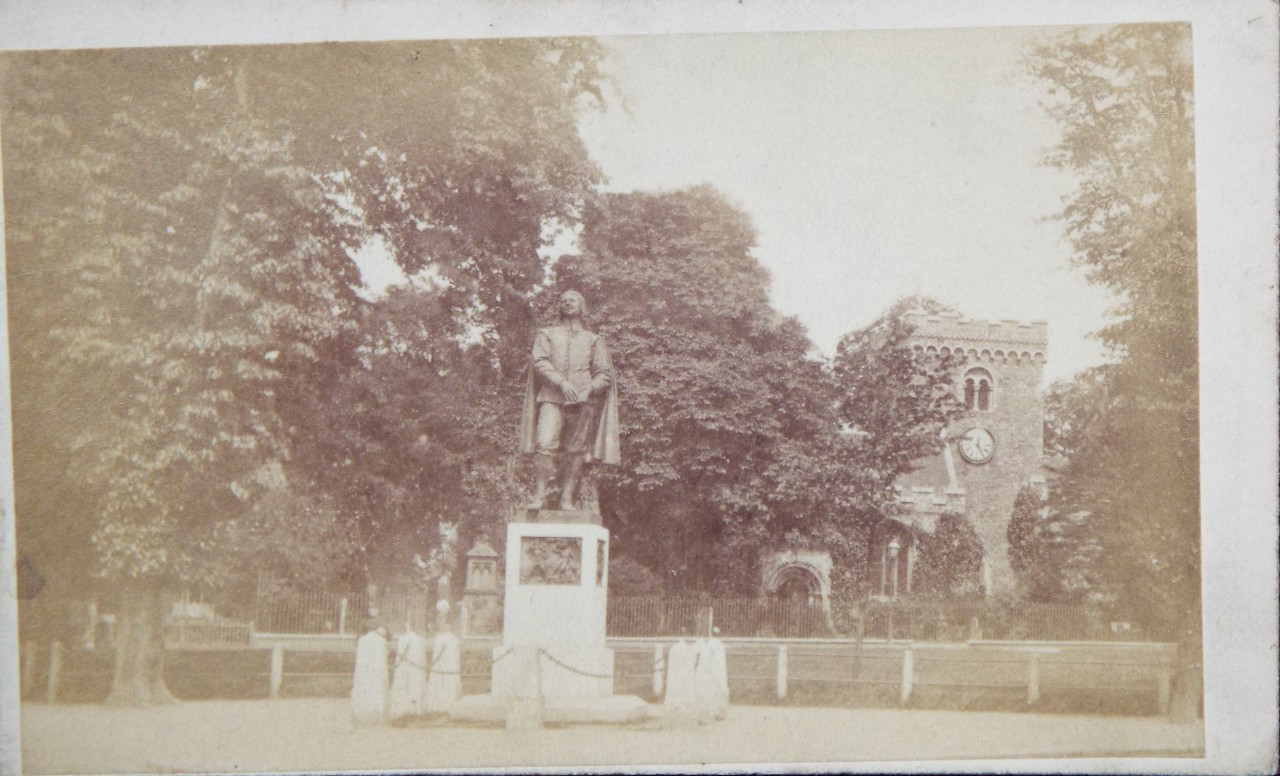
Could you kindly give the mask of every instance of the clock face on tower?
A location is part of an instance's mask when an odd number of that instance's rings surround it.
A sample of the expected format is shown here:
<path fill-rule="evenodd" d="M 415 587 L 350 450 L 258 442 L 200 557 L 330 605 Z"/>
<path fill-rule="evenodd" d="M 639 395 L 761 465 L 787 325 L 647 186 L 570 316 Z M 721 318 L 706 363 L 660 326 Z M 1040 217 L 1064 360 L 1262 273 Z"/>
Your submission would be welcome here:
<path fill-rule="evenodd" d="M 963 458 L 967 461 L 974 464 L 983 464 L 991 460 L 994 453 L 995 444 L 993 436 L 987 429 L 980 427 L 973 427 L 964 432 L 959 441 L 959 450 Z"/>

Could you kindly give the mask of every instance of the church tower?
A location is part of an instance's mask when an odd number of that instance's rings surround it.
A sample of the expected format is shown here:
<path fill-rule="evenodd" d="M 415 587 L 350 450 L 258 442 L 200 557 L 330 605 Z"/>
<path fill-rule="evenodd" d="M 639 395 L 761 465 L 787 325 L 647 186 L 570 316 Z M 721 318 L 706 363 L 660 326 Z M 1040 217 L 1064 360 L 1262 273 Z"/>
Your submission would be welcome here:
<path fill-rule="evenodd" d="M 1043 488 L 1043 446 L 1044 406 L 1041 385 L 1047 349 L 1047 322 L 1031 322 L 970 320 L 955 314 L 930 315 L 920 310 L 906 313 L 906 322 L 914 327 L 911 344 L 918 353 L 958 356 L 954 377 L 956 396 L 966 410 L 947 430 L 947 440 L 943 458 L 949 481 L 943 494 L 904 494 L 904 500 L 914 498 L 917 506 L 927 499 L 963 505 L 960 509 L 976 530 L 985 552 L 984 583 L 988 594 L 1011 588 L 1014 582 L 1008 551 L 1007 529 L 1017 492 L 1027 484 Z"/>

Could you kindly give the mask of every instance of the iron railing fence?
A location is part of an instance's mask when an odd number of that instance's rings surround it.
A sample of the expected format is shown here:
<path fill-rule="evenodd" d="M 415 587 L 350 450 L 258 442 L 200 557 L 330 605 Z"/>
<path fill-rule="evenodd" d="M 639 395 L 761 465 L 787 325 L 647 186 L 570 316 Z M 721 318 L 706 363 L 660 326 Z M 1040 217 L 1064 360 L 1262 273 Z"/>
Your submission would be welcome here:
<path fill-rule="evenodd" d="M 1104 608 L 1077 604 L 1025 603 L 980 600 L 872 599 L 839 599 L 810 602 L 761 597 L 657 596 L 609 596 L 606 632 L 610 637 L 695 637 L 704 634 L 708 620 L 719 637 L 846 638 L 861 636 L 872 639 L 954 642 L 972 640 L 1115 641 L 1144 639 L 1146 634 L 1124 623 L 1116 623 Z M 373 615 L 396 630 L 406 625 L 424 634 L 434 622 L 434 598 L 426 592 L 382 594 L 372 601 L 366 593 L 310 592 L 259 593 L 252 627 L 261 633 L 358 634 L 363 622 Z"/>
<path fill-rule="evenodd" d="M 609 599 L 606 633 L 612 636 L 695 636 L 703 634 L 708 620 L 719 636 L 777 636 L 781 638 L 819 638 L 834 635 L 823 607 L 791 603 L 765 598 L 749 598 L 649 597 L 626 597 L 615 595 Z"/>
<path fill-rule="evenodd" d="M 1026 641 L 1096 641 L 1123 640 L 1139 637 L 1131 630 L 1112 629 L 1108 612 L 1100 608 L 1076 604 L 1048 603 L 1017 603 L 977 601 L 900 601 L 869 601 L 857 608 L 862 618 L 863 635 L 869 638 L 906 639 L 919 641 L 952 642 L 980 639 Z M 854 606 L 840 607 L 833 604 L 833 610 L 839 615 L 836 619 L 851 633 L 856 633 L 857 617 Z"/>
<path fill-rule="evenodd" d="M 608 636 L 679 636 L 694 637 L 700 635 L 708 620 L 718 636 L 725 637 L 825 637 L 835 635 L 827 613 L 822 606 L 792 603 L 775 599 L 752 597 L 684 597 L 648 596 L 638 597 L 614 596 L 609 599 L 606 631 Z"/>
<path fill-rule="evenodd" d="M 835 599 L 828 602 L 788 601 L 763 597 L 630 596 L 612 596 L 608 604 L 607 635 L 618 637 L 695 637 L 703 633 L 707 620 L 720 637 L 834 638 L 863 636 L 872 639 L 956 642 L 979 639 L 996 640 L 1097 641 L 1141 640 L 1145 635 L 1126 624 L 1113 622 L 1105 609 L 1086 605 L 1049 603 L 1011 603 L 996 601 Z"/>
<path fill-rule="evenodd" d="M 362 623 L 373 616 L 395 630 L 407 626 L 423 634 L 434 621 L 434 601 L 426 592 L 384 593 L 371 598 L 367 593 L 344 593 L 325 591 L 296 592 L 292 591 L 264 592 L 257 594 L 255 605 L 254 628 L 261 633 L 334 634 L 359 634 Z"/>

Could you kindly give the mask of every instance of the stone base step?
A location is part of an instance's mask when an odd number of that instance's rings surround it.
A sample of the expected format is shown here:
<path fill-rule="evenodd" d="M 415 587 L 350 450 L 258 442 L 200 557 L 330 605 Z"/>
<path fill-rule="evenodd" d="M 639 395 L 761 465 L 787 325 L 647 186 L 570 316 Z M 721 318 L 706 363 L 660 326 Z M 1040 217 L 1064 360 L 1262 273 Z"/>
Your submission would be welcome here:
<path fill-rule="evenodd" d="M 600 698 L 554 699 L 545 700 L 541 720 L 546 724 L 623 724 L 661 717 L 661 707 L 650 705 L 635 695 L 614 695 Z M 505 724 L 507 716 L 507 706 L 505 700 L 489 694 L 462 697 L 450 707 L 449 716 L 456 721 Z"/>

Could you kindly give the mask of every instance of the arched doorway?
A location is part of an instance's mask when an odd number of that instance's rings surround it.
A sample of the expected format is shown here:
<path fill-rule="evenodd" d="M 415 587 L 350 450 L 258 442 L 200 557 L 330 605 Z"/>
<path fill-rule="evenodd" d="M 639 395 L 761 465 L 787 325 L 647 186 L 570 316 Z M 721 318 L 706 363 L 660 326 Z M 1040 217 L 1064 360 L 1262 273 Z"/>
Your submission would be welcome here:
<path fill-rule="evenodd" d="M 780 637 L 815 637 L 828 635 L 831 628 L 829 608 L 822 582 L 816 571 L 802 564 L 781 566 L 773 577 L 770 591 L 773 602 L 767 609 L 768 634 Z"/>

